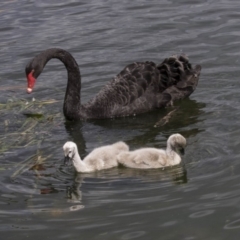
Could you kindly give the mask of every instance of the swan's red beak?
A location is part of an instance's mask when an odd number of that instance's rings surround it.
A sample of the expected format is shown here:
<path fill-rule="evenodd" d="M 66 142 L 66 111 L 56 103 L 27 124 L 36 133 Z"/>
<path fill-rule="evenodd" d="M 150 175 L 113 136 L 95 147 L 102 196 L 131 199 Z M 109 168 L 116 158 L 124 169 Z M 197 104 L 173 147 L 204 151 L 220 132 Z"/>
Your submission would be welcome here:
<path fill-rule="evenodd" d="M 36 80 L 33 75 L 34 71 L 33 69 L 27 76 L 28 85 L 27 89 L 27 93 L 31 93 L 32 91 Z"/>

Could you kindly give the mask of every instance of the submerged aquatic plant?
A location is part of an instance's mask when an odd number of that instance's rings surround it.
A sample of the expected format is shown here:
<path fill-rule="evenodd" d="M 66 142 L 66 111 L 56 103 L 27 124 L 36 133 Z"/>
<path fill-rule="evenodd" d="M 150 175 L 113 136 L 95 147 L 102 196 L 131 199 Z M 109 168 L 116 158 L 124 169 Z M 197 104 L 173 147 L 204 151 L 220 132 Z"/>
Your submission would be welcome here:
<path fill-rule="evenodd" d="M 16 149 L 23 148 L 28 148 L 26 147 L 37 145 L 37 149 L 39 149 L 43 140 L 49 137 L 51 129 L 62 123 L 61 113 L 58 112 L 49 114 L 46 108 L 47 105 L 53 104 L 59 102 L 55 100 L 39 101 L 33 99 L 29 102 L 24 99 L 10 99 L 5 103 L 0 103 L 0 112 L 1 116 L 0 131 L 0 158 L 6 158 L 6 155 L 14 153 Z M 15 177 L 26 170 L 31 168 L 35 170 L 34 166 L 40 165 L 47 157 L 42 157 L 38 150 L 37 153 L 21 162 L 15 163 L 8 163 L 2 164 L 0 170 L 10 169 L 8 167 L 17 167 L 17 171 L 13 173 L 12 177 Z"/>

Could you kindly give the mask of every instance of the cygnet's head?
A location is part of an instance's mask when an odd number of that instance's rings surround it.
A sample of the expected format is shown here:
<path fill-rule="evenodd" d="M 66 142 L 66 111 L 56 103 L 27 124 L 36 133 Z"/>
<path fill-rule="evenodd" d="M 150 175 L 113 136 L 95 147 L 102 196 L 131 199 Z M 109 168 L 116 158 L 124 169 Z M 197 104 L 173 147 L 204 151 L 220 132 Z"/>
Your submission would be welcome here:
<path fill-rule="evenodd" d="M 167 146 L 171 147 L 173 150 L 178 152 L 182 154 L 184 154 L 184 150 L 186 146 L 186 140 L 182 135 L 177 133 L 178 134 L 173 134 L 168 138 L 167 142 Z"/>
<path fill-rule="evenodd" d="M 73 142 L 69 141 L 65 143 L 63 147 L 64 155 L 65 157 L 64 164 L 68 165 L 72 161 L 74 157 L 77 152 L 77 145 Z"/>

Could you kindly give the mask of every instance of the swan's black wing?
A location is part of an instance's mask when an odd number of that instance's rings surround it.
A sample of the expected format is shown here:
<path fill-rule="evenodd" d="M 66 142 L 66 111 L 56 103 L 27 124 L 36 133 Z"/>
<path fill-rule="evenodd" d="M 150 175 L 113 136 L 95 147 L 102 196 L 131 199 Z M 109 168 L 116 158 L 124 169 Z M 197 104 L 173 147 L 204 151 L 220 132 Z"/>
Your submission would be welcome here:
<path fill-rule="evenodd" d="M 166 104 L 168 105 L 172 104 L 174 101 L 182 99 L 189 96 L 193 93 L 197 86 L 201 70 L 201 66 L 197 65 L 193 68 L 189 61 L 187 57 L 181 54 L 178 58 L 174 56 L 166 59 L 158 66 L 158 68 L 161 74 L 161 81 L 166 83 L 171 79 L 172 86 L 169 84 L 162 93 L 165 95 L 165 98 L 169 98 L 169 102 Z"/>
<path fill-rule="evenodd" d="M 183 56 L 171 57 L 164 60 L 162 64 L 157 65 L 153 62 L 133 63 L 127 66 L 111 81 L 88 103 L 83 106 L 86 112 L 89 117 L 101 118 L 132 115 L 149 111 L 150 109 L 165 107 L 173 101 L 177 100 L 190 95 L 195 89 L 197 85 L 200 72 L 200 69 L 193 69 L 187 58 Z"/>

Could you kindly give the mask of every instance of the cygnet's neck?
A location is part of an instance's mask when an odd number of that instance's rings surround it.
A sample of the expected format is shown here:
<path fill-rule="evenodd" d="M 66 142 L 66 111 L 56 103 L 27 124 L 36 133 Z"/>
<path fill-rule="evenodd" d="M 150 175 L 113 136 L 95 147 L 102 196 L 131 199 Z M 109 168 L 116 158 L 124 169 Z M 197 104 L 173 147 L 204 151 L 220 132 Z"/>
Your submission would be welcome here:
<path fill-rule="evenodd" d="M 169 157 L 169 165 L 176 165 L 180 163 L 181 162 L 181 158 L 177 151 L 176 150 L 176 149 L 171 146 L 172 145 L 168 143 L 167 145 L 166 152 Z"/>
<path fill-rule="evenodd" d="M 90 172 L 91 170 L 87 164 L 83 161 L 82 160 L 78 152 L 79 151 L 76 151 L 72 161 L 73 161 L 73 164 L 77 172 Z"/>

